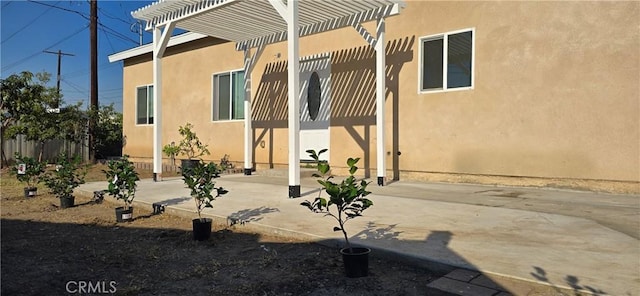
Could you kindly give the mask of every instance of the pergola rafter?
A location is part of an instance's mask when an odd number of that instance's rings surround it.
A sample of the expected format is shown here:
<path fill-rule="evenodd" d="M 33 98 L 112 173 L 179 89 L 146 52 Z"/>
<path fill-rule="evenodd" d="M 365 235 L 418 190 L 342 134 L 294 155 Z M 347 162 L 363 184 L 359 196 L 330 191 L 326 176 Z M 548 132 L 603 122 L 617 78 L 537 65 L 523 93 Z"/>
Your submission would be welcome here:
<path fill-rule="evenodd" d="M 404 7 L 402 0 L 341 0 L 329 1 L 307 0 L 183 0 L 179 1 L 161 0 L 132 12 L 133 17 L 146 21 L 146 29 L 154 32 L 153 56 L 154 84 L 154 176 L 161 175 L 162 171 L 161 144 L 162 101 L 161 82 L 161 60 L 173 27 L 217 38 L 236 42 L 236 50 L 245 51 L 245 129 L 244 133 L 245 174 L 250 174 L 252 169 L 251 108 L 251 70 L 265 45 L 287 40 L 288 48 L 288 87 L 289 173 L 289 197 L 300 197 L 299 106 L 299 56 L 298 49 L 299 37 L 351 26 L 376 50 L 376 81 L 377 164 L 378 184 L 383 186 L 386 173 L 385 154 L 384 112 L 385 94 L 385 54 L 384 50 L 385 18 L 399 13 L 400 9 Z M 372 20 L 377 21 L 375 38 L 360 24 Z"/>

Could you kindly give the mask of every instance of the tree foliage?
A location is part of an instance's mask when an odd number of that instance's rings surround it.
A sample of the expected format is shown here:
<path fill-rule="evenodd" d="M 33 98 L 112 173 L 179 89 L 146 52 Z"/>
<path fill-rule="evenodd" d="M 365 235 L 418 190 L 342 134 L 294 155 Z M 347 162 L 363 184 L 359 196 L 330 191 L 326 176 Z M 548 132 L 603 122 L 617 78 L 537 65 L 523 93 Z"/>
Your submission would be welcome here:
<path fill-rule="evenodd" d="M 179 133 L 183 138 L 179 144 L 181 154 L 185 155 L 189 159 L 194 159 L 201 156 L 210 154 L 209 150 L 207 149 L 208 145 L 202 143 L 196 134 L 193 130 L 194 126 L 190 123 L 186 123 L 186 126 L 179 126 Z"/>
<path fill-rule="evenodd" d="M 40 144 L 38 160 L 41 161 L 46 143 L 55 139 L 64 139 L 78 142 L 85 136 L 86 122 L 86 116 L 80 109 L 82 102 L 61 109 L 59 113 L 50 111 L 51 106 L 62 105 L 62 100 L 55 87 L 46 86 L 50 79 L 50 74 L 45 72 L 34 74 L 26 71 L 19 74 L 14 74 L 1 81 L 2 101 L 1 105 L 2 113 L 2 141 L 7 137 L 13 139 L 18 135 L 24 135 L 27 141 L 34 141 Z"/>
<path fill-rule="evenodd" d="M 123 115 L 115 110 L 113 104 L 101 106 L 96 112 L 95 109 L 88 110 L 89 116 L 96 116 L 96 125 L 94 129 L 95 137 L 95 153 L 97 159 L 103 159 L 112 156 L 118 156 L 122 155 L 123 137 Z"/>
<path fill-rule="evenodd" d="M 23 118 L 39 111 L 40 107 L 52 103 L 52 92 L 44 85 L 49 79 L 49 75 L 45 73 L 34 74 L 30 72 L 26 71 L 19 74 L 14 74 L 4 79 L 0 79 L 0 118 L 2 131 L 1 134 L 2 146 L 4 149 L 4 141 L 6 137 L 13 138 L 20 133 L 20 126 L 17 125 Z M 2 152 L 2 163 L 6 166 L 6 157 L 3 149 Z"/>

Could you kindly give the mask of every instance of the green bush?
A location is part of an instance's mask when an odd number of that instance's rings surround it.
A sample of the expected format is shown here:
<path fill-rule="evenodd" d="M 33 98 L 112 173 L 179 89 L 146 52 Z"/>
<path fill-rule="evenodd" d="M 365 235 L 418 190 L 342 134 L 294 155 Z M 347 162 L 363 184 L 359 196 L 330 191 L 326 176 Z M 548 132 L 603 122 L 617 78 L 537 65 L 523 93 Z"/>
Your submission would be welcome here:
<path fill-rule="evenodd" d="M 136 182 L 140 180 L 138 174 L 135 170 L 134 164 L 128 159 L 128 155 L 124 155 L 121 159 L 107 162 L 108 169 L 103 171 L 106 176 L 108 184 L 107 193 L 119 200 L 125 201 L 125 210 L 129 209 L 135 197 L 137 186 Z"/>
<path fill-rule="evenodd" d="M 57 159 L 56 164 L 56 169 L 48 172 L 43 178 L 45 184 L 50 190 L 50 192 L 59 198 L 69 198 L 73 196 L 73 190 L 80 185 L 85 183 L 84 178 L 87 172 L 87 168 L 81 164 L 81 158 L 77 155 L 70 159 L 64 154 L 60 154 Z"/>
<path fill-rule="evenodd" d="M 199 219 L 202 219 L 201 212 L 204 208 L 213 208 L 212 203 L 217 197 L 229 192 L 221 187 L 215 187 L 215 183 L 214 179 L 220 177 L 221 170 L 219 166 L 212 162 L 205 164 L 204 162 L 200 161 L 192 167 L 189 175 L 183 175 L 183 181 L 191 191 L 191 195 L 194 199 Z"/>
<path fill-rule="evenodd" d="M 322 190 L 313 202 L 307 201 L 302 202 L 301 205 L 306 207 L 314 213 L 321 213 L 327 216 L 333 217 L 337 222 L 339 226 L 334 227 L 334 231 L 342 231 L 344 237 L 348 248 L 352 253 L 352 248 L 345 227 L 346 222 L 354 218 L 361 216 L 363 211 L 373 205 L 372 201 L 365 197 L 371 193 L 365 189 L 370 182 L 362 180 L 359 183 L 354 176 L 358 168 L 356 165 L 360 158 L 348 158 L 347 163 L 350 175 L 340 183 L 331 182 L 333 176 L 329 175 L 330 165 L 325 161 L 320 160 L 318 157 L 328 149 L 322 149 L 317 154 L 315 150 L 306 150 L 310 157 L 314 159 L 317 169 L 320 174 L 314 174 L 314 176 L 319 178 L 318 183 L 322 185 L 322 188 L 329 196 L 329 201 L 321 196 Z M 332 212 L 332 206 L 336 209 Z"/>
<path fill-rule="evenodd" d="M 39 182 L 45 171 L 46 163 L 38 161 L 34 157 L 23 156 L 17 152 L 15 154 L 16 166 L 12 167 L 11 174 L 16 176 L 17 180 L 21 182 L 26 184 L 28 188 L 34 188 Z M 24 173 L 22 174 L 19 173 L 19 165 L 25 165 Z"/>

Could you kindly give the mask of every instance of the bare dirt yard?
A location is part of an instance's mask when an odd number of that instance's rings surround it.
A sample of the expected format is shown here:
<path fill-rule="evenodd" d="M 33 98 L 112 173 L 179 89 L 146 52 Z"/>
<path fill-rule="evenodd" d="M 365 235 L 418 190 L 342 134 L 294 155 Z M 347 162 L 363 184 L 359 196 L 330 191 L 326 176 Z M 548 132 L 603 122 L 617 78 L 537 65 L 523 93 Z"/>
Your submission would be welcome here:
<path fill-rule="evenodd" d="M 204 243 L 192 240 L 191 219 L 166 214 L 152 215 L 151 207 L 135 208 L 135 220 L 128 223 L 116 223 L 114 209 L 117 205 L 107 201 L 99 204 L 92 201 L 91 197 L 76 196 L 75 208 L 59 209 L 59 200 L 49 193 L 44 185 L 40 183 L 37 197 L 25 199 L 21 185 L 3 169 L 1 179 L 1 295 L 64 295 L 90 291 L 94 294 L 140 295 L 427 295 L 427 284 L 438 276 L 419 267 L 371 255 L 369 277 L 350 279 L 345 277 L 341 257 L 336 249 L 312 243 L 244 231 L 241 227 L 215 223 L 212 238 Z M 101 165 L 92 167 L 86 181 L 102 180 Z M 150 172 L 141 172 L 142 177 L 148 177 Z"/>

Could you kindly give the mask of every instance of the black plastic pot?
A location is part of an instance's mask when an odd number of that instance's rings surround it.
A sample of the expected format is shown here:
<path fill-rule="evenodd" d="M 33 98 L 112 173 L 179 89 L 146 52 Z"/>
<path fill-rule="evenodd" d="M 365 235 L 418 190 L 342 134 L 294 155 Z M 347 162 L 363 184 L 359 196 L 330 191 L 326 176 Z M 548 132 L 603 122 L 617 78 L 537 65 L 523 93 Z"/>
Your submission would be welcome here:
<path fill-rule="evenodd" d="M 193 228 L 193 236 L 194 240 L 200 241 L 204 241 L 209 239 L 211 235 L 212 223 L 212 219 L 208 218 L 203 218 L 201 219 L 197 218 L 199 219 L 194 219 L 192 220 Z"/>
<path fill-rule="evenodd" d="M 25 187 L 24 190 L 24 194 L 25 198 L 35 197 L 37 193 L 37 187 Z"/>
<path fill-rule="evenodd" d="M 60 202 L 61 208 L 69 208 L 74 206 L 75 197 L 73 196 L 69 197 L 62 197 L 60 198 Z"/>
<path fill-rule="evenodd" d="M 339 251 L 342 255 L 346 274 L 346 276 L 350 278 L 365 277 L 368 275 L 368 256 L 372 249 L 367 248 L 363 248 L 356 247 L 352 248 L 353 252 L 350 252 L 350 248 L 344 248 Z"/>
<path fill-rule="evenodd" d="M 191 174 L 190 172 L 192 168 L 196 166 L 200 161 L 201 160 L 191 159 L 182 159 L 181 162 L 181 172 L 183 176 L 190 176 Z"/>
<path fill-rule="evenodd" d="M 115 209 L 116 217 L 116 221 L 119 222 L 129 222 L 133 220 L 133 207 L 129 207 L 128 211 L 127 209 L 126 211 L 124 207 L 118 207 Z"/>

